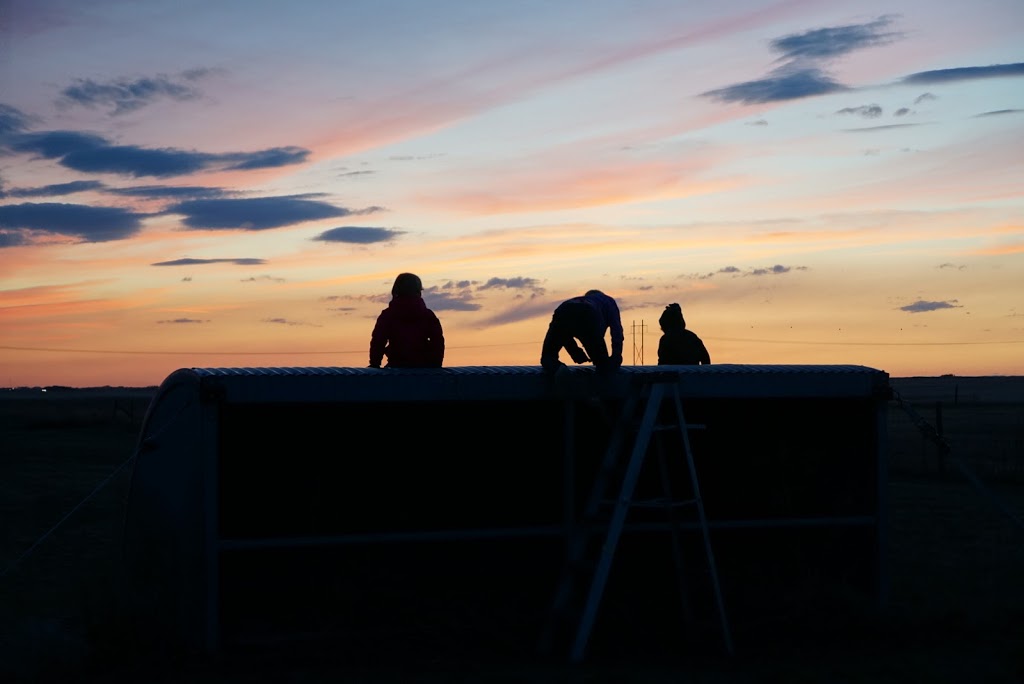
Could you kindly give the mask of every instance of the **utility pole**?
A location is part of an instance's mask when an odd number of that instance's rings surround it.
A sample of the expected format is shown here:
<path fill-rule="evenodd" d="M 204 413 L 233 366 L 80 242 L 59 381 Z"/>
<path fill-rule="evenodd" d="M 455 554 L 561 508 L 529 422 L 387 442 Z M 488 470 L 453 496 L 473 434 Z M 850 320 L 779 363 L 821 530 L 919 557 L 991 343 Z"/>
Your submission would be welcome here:
<path fill-rule="evenodd" d="M 647 326 L 645 325 L 643 319 L 638 325 L 634 320 L 631 324 L 631 329 L 633 345 L 633 365 L 644 365 L 644 332 Z M 637 337 L 638 331 L 640 337 L 639 348 L 637 344 Z"/>

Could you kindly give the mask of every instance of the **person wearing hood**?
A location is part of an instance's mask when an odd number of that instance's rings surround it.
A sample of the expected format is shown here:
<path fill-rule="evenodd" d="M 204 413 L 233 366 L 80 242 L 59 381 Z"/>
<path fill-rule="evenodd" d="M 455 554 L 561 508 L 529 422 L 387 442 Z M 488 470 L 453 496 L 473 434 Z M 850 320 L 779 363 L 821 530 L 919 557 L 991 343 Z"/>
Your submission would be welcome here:
<path fill-rule="evenodd" d="M 679 303 L 673 303 L 667 306 L 659 319 L 659 323 L 663 333 L 659 343 L 658 352 L 658 365 L 698 365 L 711 363 L 709 353 L 700 337 L 687 328 Z"/>
<path fill-rule="evenodd" d="M 387 357 L 386 368 L 441 368 L 443 361 L 445 345 L 441 323 L 433 311 L 428 308 L 422 298 L 423 285 L 420 278 L 413 273 L 401 273 L 396 277 L 392 289 L 392 299 L 386 309 L 382 310 L 372 331 L 369 352 L 369 367 L 380 368 L 384 358 Z"/>
<path fill-rule="evenodd" d="M 575 363 L 580 364 L 590 361 L 600 371 L 614 371 L 623 364 L 622 351 L 624 336 L 619 310 L 615 300 L 599 290 L 589 290 L 584 295 L 565 300 L 555 310 L 542 345 L 541 364 L 547 372 L 554 372 L 565 365 L 558 357 L 563 347 Z M 611 353 L 610 355 L 604 337 L 609 330 L 611 339 Z"/>

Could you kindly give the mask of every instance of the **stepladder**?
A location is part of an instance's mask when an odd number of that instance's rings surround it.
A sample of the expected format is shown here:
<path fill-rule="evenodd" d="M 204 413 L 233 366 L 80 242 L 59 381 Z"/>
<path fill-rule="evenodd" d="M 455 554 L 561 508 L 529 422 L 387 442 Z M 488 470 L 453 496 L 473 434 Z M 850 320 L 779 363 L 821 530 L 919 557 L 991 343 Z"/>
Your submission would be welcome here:
<path fill-rule="evenodd" d="M 539 645 L 542 652 L 549 653 L 566 648 L 571 663 L 584 660 L 619 547 L 619 543 L 634 512 L 642 508 L 656 508 L 664 512 L 662 529 L 668 531 L 684 609 L 686 604 L 685 558 L 680 542 L 680 521 L 688 517 L 699 531 L 704 565 L 725 650 L 730 656 L 734 650 L 719 579 L 689 432 L 704 429 L 703 425 L 686 423 L 680 391 L 680 374 L 669 371 L 643 374 L 632 379 L 592 484 L 584 508 L 567 539 L 565 563 Z M 642 498 L 637 486 L 642 472 L 656 473 L 661 486 L 660 497 Z M 668 435 L 677 435 L 676 439 L 663 439 Z M 673 445 L 666 454 L 666 443 Z M 678 482 L 680 472 L 685 482 Z"/>

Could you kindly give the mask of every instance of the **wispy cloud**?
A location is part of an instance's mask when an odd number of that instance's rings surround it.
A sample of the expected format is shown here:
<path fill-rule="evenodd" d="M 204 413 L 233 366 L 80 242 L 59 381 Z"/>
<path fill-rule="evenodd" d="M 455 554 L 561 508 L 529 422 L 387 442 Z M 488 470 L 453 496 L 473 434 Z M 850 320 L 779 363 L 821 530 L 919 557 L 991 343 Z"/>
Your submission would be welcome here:
<path fill-rule="evenodd" d="M 34 121 L 34 118 L 27 115 L 15 107 L 6 104 L 0 103 L 0 136 L 21 132 L 29 129 Z"/>
<path fill-rule="evenodd" d="M 58 106 L 108 107 L 110 115 L 115 116 L 135 111 L 161 99 L 181 101 L 193 100 L 201 97 L 201 91 L 193 84 L 211 73 L 209 69 L 196 69 L 176 75 L 159 75 L 148 77 L 120 78 L 102 82 L 91 79 L 77 79 L 61 91 Z"/>
<path fill-rule="evenodd" d="M 746 275 L 754 276 L 775 275 L 788 273 L 794 269 L 793 267 L 777 264 L 770 267 L 753 269 L 745 274 Z M 798 270 L 806 270 L 806 267 L 794 267 Z"/>
<path fill-rule="evenodd" d="M 83 180 L 64 183 L 47 185 L 33 188 L 19 188 L 6 191 L 0 190 L 0 197 L 24 198 L 61 196 L 94 190 L 104 189 L 105 184 L 99 181 L 89 180 Z"/>
<path fill-rule="evenodd" d="M 728 103 L 757 104 L 798 99 L 849 90 L 847 86 L 837 81 L 823 69 L 827 63 L 857 50 L 888 44 L 901 37 L 901 33 L 887 30 L 895 17 L 883 16 L 871 22 L 819 28 L 784 36 L 771 41 L 770 49 L 780 55 L 778 59 L 782 64 L 764 77 L 704 92 L 702 96 Z"/>
<path fill-rule="evenodd" d="M 544 317 L 549 317 L 559 302 L 538 298 L 522 300 L 515 305 L 483 319 L 478 323 L 482 327 L 488 327 L 512 323 Z"/>
<path fill-rule="evenodd" d="M 190 228 L 197 229 L 257 231 L 278 228 L 321 219 L 366 214 L 381 211 L 380 206 L 359 210 L 352 210 L 309 198 L 319 195 L 297 195 L 272 197 L 227 199 L 203 199 L 181 202 L 168 207 L 165 213 L 184 215 L 183 223 Z"/>
<path fill-rule="evenodd" d="M 1003 109 L 999 110 L 996 110 L 980 113 L 974 116 L 981 117 L 998 116 L 1010 114 L 1017 114 L 1024 113 L 1024 109 Z"/>
<path fill-rule="evenodd" d="M 276 317 L 274 318 L 264 318 L 261 322 L 278 325 L 299 326 L 322 327 L 318 324 L 291 320 L 280 317 Z"/>
<path fill-rule="evenodd" d="M 13 232 L 2 230 L 0 230 L 0 249 L 10 247 L 15 247 L 24 245 L 28 243 L 28 241 L 25 235 L 19 232 Z"/>
<path fill-rule="evenodd" d="M 327 230 L 312 238 L 312 240 L 326 242 L 335 242 L 357 244 L 371 244 L 392 241 L 399 236 L 407 233 L 405 231 L 375 227 L 344 226 Z"/>
<path fill-rule="evenodd" d="M 226 170 L 250 170 L 281 167 L 303 163 L 308 158 L 309 150 L 294 146 L 272 148 L 260 151 L 247 153 L 243 152 L 213 155 L 217 163 L 226 163 Z"/>
<path fill-rule="evenodd" d="M 734 84 L 726 87 L 705 92 L 703 95 L 723 102 L 736 102 L 744 104 L 759 104 L 798 99 L 848 90 L 848 87 L 836 81 L 818 68 L 799 68 L 785 67 L 775 71 L 769 76 L 759 79 Z"/>
<path fill-rule="evenodd" d="M 122 208 L 59 203 L 24 203 L 0 206 L 0 228 L 21 231 L 23 242 L 30 241 L 31 235 L 35 233 L 73 237 L 85 242 L 102 242 L 124 239 L 137 233 L 142 228 L 142 219 L 148 216 Z"/>
<path fill-rule="evenodd" d="M 440 289 L 465 289 L 477 284 L 477 281 L 466 280 L 454 281 L 450 280 L 440 287 Z"/>
<path fill-rule="evenodd" d="M 268 275 L 263 275 L 261 276 L 255 276 L 243 279 L 239 282 L 265 282 L 282 283 L 286 282 L 286 279 L 281 277 L 276 277 Z"/>
<path fill-rule="evenodd" d="M 493 277 L 477 287 L 478 291 L 497 289 L 528 290 L 536 296 L 544 294 L 545 290 L 537 279 L 530 277 L 523 277 L 503 278 Z"/>
<path fill-rule="evenodd" d="M 843 129 L 848 132 L 858 133 L 893 129 L 914 127 L 926 125 L 922 123 L 901 123 L 899 124 L 891 124 L 875 126 L 857 128 Z"/>
<path fill-rule="evenodd" d="M 483 307 L 477 300 L 472 288 L 476 281 L 463 280 L 459 281 L 448 280 L 440 285 L 431 285 L 424 288 L 422 296 L 427 306 L 436 312 L 445 311 L 478 311 Z M 333 296 L 324 297 L 322 301 L 337 302 L 347 301 L 360 302 L 370 302 L 382 305 L 386 305 L 392 297 L 389 291 L 378 294 L 368 295 L 355 295 Z M 351 309 L 344 308 L 337 310 L 346 311 Z"/>
<path fill-rule="evenodd" d="M 179 319 L 159 320 L 156 322 L 159 324 L 171 324 L 175 325 L 186 324 L 202 324 L 212 322 L 208 319 L 204 320 L 187 318 L 177 318 Z"/>
<path fill-rule="evenodd" d="M 930 301 L 920 300 L 916 301 L 911 304 L 899 307 L 899 310 L 911 313 L 916 313 L 929 312 L 943 309 L 958 308 L 962 308 L 958 303 L 957 299 L 945 301 Z"/>
<path fill-rule="evenodd" d="M 278 167 L 303 163 L 308 157 L 310 151 L 300 147 L 279 147 L 249 152 L 208 153 L 170 148 L 150 148 L 132 145 L 116 145 L 98 135 L 73 131 L 46 131 L 10 134 L 0 138 L 0 146 L 13 152 L 34 155 L 46 159 L 56 160 L 63 167 L 85 173 L 107 173 L 138 177 L 169 177 L 193 174 L 210 170 L 249 170 Z"/>
<path fill-rule="evenodd" d="M 435 311 L 476 311 L 481 309 L 482 305 L 474 301 L 472 293 L 465 291 L 450 291 L 438 286 L 433 286 L 424 289 L 422 296 L 428 307 Z"/>
<path fill-rule="evenodd" d="M 150 199 L 199 199 L 218 198 L 233 194 L 223 189 L 215 187 L 189 186 L 172 186 L 151 185 L 122 188 L 107 188 L 105 192 L 112 195 Z"/>
<path fill-rule="evenodd" d="M 797 99 L 843 91 L 850 88 L 831 77 L 824 67 L 829 62 L 857 50 L 885 45 L 904 37 L 901 32 L 887 30 L 895 17 L 885 16 L 868 23 L 816 29 L 775 39 L 771 43 L 771 49 L 781 55 L 778 59 L 784 63 L 764 77 L 704 92 L 703 96 L 726 103 L 758 104 Z M 917 85 L 938 84 L 957 81 L 1024 76 L 1024 62 L 983 66 L 958 67 L 912 73 L 899 79 L 900 83 Z M 918 97 L 915 103 L 934 98 L 929 92 Z M 865 113 L 854 108 L 845 113 Z"/>
<path fill-rule="evenodd" d="M 248 266 L 253 265 L 263 265 L 267 263 L 266 259 L 256 258 L 221 258 L 209 259 L 187 258 L 183 258 L 175 260 L 151 263 L 150 266 L 187 266 L 226 263 Z"/>
<path fill-rule="evenodd" d="M 812 60 L 827 60 L 836 58 L 864 48 L 888 44 L 901 37 L 903 33 L 886 30 L 896 17 L 890 16 L 882 16 L 868 23 L 819 28 L 777 38 L 771 42 L 772 49 L 781 54 L 780 59 L 791 60 L 807 59 Z"/>
<path fill-rule="evenodd" d="M 865 105 L 855 107 L 842 108 L 835 113 L 841 115 L 850 114 L 857 115 L 866 118 L 879 118 L 883 113 L 882 106 L 875 104 Z"/>
<path fill-rule="evenodd" d="M 482 292 L 511 291 L 516 302 L 534 302 L 546 292 L 537 278 L 518 276 L 508 278 L 500 277 L 490 277 L 486 281 L 468 280 L 447 280 L 443 284 L 426 287 L 423 292 L 423 297 L 428 306 L 435 311 L 457 311 L 461 312 L 478 311 L 485 307 L 477 300 Z M 493 323 L 510 322 L 523 315 L 528 318 L 534 315 L 525 313 L 531 306 L 518 303 L 513 309 L 521 312 L 504 315 L 500 314 L 486 320 Z M 390 295 L 369 296 L 370 300 L 385 303 L 390 300 Z M 545 301 L 538 310 L 545 310 L 551 306 Z M 488 308 L 494 308 L 493 302 L 488 304 Z M 529 293 L 525 297 L 523 292 Z"/>
<path fill-rule="evenodd" d="M 734 277 L 782 275 L 795 270 L 800 271 L 805 271 L 810 269 L 806 266 L 789 266 L 778 264 L 772 266 L 752 268 L 745 270 L 739 268 L 735 266 L 727 266 L 711 272 L 681 276 L 687 278 L 704 280 L 709 279 L 717 275 L 726 275 Z"/>
<path fill-rule="evenodd" d="M 0 139 L 0 143 L 5 148 L 13 152 L 33 154 L 45 159 L 59 159 L 67 155 L 100 148 L 109 144 L 107 140 L 99 135 L 74 131 L 46 131 L 42 132 L 27 132 L 8 135 Z"/>
<path fill-rule="evenodd" d="M 1024 63 L 1011 63 L 982 66 L 960 67 L 926 71 L 914 73 L 904 77 L 901 82 L 911 84 L 929 84 L 981 79 L 1024 76 Z"/>

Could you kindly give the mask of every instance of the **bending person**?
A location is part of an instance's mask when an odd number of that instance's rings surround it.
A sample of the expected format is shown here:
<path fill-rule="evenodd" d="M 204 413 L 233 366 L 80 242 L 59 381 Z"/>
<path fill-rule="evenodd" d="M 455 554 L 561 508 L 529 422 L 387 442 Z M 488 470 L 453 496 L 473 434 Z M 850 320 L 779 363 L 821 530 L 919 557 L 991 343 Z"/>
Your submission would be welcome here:
<path fill-rule="evenodd" d="M 623 363 L 622 352 L 624 337 L 619 310 L 615 300 L 599 290 L 589 290 L 583 295 L 566 300 L 555 309 L 542 345 L 541 364 L 546 371 L 553 372 L 566 365 L 559 360 L 560 351 L 564 348 L 575 363 L 579 364 L 591 361 L 598 370 L 609 371 L 618 369 Z M 605 335 L 609 330 L 611 339 L 611 351 L 610 355 L 605 342 Z"/>

